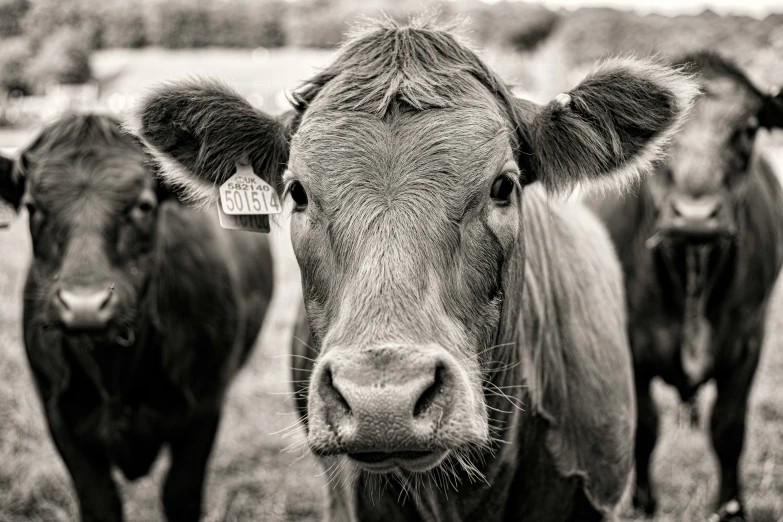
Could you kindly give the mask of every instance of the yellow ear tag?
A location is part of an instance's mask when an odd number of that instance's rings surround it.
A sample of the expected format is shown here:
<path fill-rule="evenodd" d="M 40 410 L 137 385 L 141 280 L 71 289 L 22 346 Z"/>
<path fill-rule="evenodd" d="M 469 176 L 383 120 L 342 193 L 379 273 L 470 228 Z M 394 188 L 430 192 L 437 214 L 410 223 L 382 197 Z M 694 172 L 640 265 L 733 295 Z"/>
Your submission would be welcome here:
<path fill-rule="evenodd" d="M 244 230 L 266 233 L 270 231 L 268 214 L 279 214 L 283 210 L 279 198 L 274 188 L 255 174 L 249 165 L 239 165 L 236 173 L 220 186 L 219 193 L 218 211 L 221 225 L 225 229 Z"/>
<path fill-rule="evenodd" d="M 14 219 L 16 214 L 12 206 L 4 201 L 0 200 L 0 228 L 5 228 L 9 226 Z"/>

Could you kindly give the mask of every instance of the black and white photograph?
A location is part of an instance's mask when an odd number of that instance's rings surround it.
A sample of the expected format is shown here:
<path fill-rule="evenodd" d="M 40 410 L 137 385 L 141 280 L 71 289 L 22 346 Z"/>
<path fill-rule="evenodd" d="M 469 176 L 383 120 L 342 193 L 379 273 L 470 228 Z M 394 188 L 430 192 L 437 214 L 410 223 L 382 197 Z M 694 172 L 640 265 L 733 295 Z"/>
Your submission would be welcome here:
<path fill-rule="evenodd" d="M 783 281 L 783 14 L 779 0 L 0 0 L 0 522 L 783 522 Z"/>

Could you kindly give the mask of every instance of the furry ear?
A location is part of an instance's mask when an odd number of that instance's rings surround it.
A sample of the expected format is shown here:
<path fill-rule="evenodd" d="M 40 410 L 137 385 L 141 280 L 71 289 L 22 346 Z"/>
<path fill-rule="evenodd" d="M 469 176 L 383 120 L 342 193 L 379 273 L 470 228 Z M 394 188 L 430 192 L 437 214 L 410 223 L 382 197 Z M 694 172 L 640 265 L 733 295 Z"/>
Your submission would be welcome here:
<path fill-rule="evenodd" d="M 18 210 L 24 194 L 25 188 L 25 178 L 20 170 L 17 166 L 16 162 L 6 157 L 0 156 L 0 197 Z"/>
<path fill-rule="evenodd" d="M 126 128 L 141 139 L 160 166 L 160 176 L 167 182 L 183 189 L 183 197 L 194 203 L 207 204 L 218 198 L 218 186 L 235 173 L 237 164 L 249 161 L 255 173 L 276 188 L 288 158 L 288 145 L 283 126 L 274 118 L 254 108 L 243 97 L 216 81 L 203 80 L 185 82 L 160 86 L 144 97 L 126 121 Z"/>
<path fill-rule="evenodd" d="M 698 92 L 697 84 L 683 71 L 658 63 L 627 58 L 609 60 L 599 65 L 574 90 L 559 95 L 547 105 L 539 109 L 529 122 L 527 131 L 532 151 L 531 166 L 535 177 L 551 192 L 568 191 L 580 182 L 607 181 L 624 186 L 640 177 L 662 154 L 668 141 L 678 128 Z"/>

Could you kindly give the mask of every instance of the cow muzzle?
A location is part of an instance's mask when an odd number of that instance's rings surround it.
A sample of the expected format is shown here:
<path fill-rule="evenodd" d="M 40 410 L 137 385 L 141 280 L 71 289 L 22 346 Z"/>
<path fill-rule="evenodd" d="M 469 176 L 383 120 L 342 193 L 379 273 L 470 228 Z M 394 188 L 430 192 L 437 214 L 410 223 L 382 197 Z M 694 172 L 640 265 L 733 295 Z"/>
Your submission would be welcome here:
<path fill-rule="evenodd" d="M 667 239 L 691 242 L 710 242 L 722 239 L 732 238 L 736 234 L 736 229 L 728 203 L 724 198 L 718 195 L 706 195 L 696 198 L 683 194 L 672 194 L 665 202 L 661 210 L 656 228 L 656 232 L 647 242 L 648 248 L 652 248 L 662 241 Z"/>
<path fill-rule="evenodd" d="M 105 285 L 64 287 L 57 289 L 53 296 L 53 305 L 61 323 L 67 330 L 101 330 L 106 328 L 115 314 L 118 299 L 112 285 Z"/>
<path fill-rule="evenodd" d="M 388 345 L 367 349 L 331 348 L 314 368 L 308 402 L 308 440 L 311 450 L 318 456 L 347 455 L 364 470 L 381 473 L 401 468 L 410 471 L 428 471 L 444 460 L 451 449 L 471 442 L 479 443 L 488 437 L 488 424 L 483 402 L 478 402 L 467 373 L 447 351 L 438 346 L 393 346 Z"/>

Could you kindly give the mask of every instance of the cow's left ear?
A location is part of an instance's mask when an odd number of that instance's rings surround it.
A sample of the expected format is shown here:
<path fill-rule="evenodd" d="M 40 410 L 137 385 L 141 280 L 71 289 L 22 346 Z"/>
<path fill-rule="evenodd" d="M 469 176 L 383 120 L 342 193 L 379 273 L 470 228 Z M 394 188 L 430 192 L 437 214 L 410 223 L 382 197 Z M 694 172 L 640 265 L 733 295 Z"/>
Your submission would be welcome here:
<path fill-rule="evenodd" d="M 779 89 L 776 95 L 771 95 L 765 98 L 762 106 L 757 116 L 759 122 L 759 126 L 771 130 L 777 128 L 783 128 L 783 89 Z"/>
<path fill-rule="evenodd" d="M 135 110 L 130 113 L 125 125 L 126 129 L 141 139 L 158 164 L 160 175 L 164 181 L 181 189 L 186 199 L 199 204 L 207 204 L 217 199 L 219 186 L 235 173 L 237 165 L 248 162 L 252 165 L 254 172 L 273 186 L 277 187 L 288 157 L 288 143 L 283 125 L 274 118 L 254 108 L 248 101 L 219 82 L 202 80 L 160 86 L 142 98 Z"/>
<path fill-rule="evenodd" d="M 25 179 L 15 161 L 0 155 L 0 198 L 12 205 L 14 209 L 19 209 L 25 189 Z"/>
<path fill-rule="evenodd" d="M 559 95 L 547 105 L 537 110 L 527 124 L 530 157 L 528 161 L 534 179 L 541 181 L 550 192 L 568 191 L 581 182 L 608 182 L 625 186 L 650 169 L 652 165 L 662 154 L 668 141 L 679 126 L 698 92 L 698 85 L 683 71 L 652 61 L 627 58 L 605 61 L 593 70 L 575 89 Z"/>

